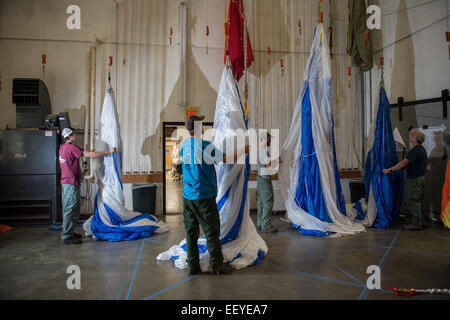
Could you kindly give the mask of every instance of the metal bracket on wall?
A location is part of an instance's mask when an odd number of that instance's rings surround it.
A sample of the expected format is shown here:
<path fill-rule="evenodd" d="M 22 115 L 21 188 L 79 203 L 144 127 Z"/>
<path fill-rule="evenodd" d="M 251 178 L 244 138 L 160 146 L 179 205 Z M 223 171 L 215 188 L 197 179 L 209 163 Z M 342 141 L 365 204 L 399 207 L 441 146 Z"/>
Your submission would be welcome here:
<path fill-rule="evenodd" d="M 403 109 L 404 107 L 420 105 L 421 104 L 427 104 L 431 103 L 442 102 L 443 114 L 443 119 L 447 118 L 448 114 L 447 107 L 447 102 L 450 101 L 449 90 L 450 89 L 444 89 L 446 90 L 442 90 L 442 94 L 441 97 L 434 98 L 428 99 L 420 100 L 405 102 L 403 97 L 399 97 L 398 99 L 398 103 L 396 104 L 391 104 L 391 108 L 399 108 L 399 121 L 401 122 L 403 119 Z"/>

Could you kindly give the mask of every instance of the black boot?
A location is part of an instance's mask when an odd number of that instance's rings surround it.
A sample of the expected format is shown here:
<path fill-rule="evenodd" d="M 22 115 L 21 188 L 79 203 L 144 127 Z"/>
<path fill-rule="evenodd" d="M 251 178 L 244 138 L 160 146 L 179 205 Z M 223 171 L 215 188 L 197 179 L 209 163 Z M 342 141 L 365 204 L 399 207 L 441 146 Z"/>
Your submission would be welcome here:
<path fill-rule="evenodd" d="M 200 274 L 202 272 L 200 267 L 198 264 L 197 266 L 191 267 L 189 267 L 189 275 L 193 275 Z"/>
<path fill-rule="evenodd" d="M 213 275 L 217 275 L 230 272 L 234 269 L 233 268 L 231 265 L 227 264 L 222 264 L 222 266 L 213 268 L 211 271 L 212 276 Z"/>
<path fill-rule="evenodd" d="M 82 243 L 82 239 L 78 237 L 73 236 L 71 237 L 66 239 L 62 239 L 61 242 L 61 244 L 80 244 Z"/>

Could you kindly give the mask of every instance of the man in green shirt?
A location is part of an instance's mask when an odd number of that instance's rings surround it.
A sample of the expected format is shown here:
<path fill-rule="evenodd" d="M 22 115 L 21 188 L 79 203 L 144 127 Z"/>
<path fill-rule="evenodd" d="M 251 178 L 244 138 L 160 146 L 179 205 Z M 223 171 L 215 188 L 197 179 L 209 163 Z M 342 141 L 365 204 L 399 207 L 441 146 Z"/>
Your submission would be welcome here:
<path fill-rule="evenodd" d="M 425 149 L 422 145 L 425 139 L 425 135 L 418 131 L 410 132 L 410 139 L 414 147 L 410 150 L 405 159 L 404 159 L 394 166 L 388 169 L 383 170 L 384 174 L 388 174 L 407 167 L 406 180 L 406 195 L 408 207 L 411 213 L 412 218 L 410 224 L 404 226 L 403 228 L 407 230 L 422 230 L 424 218 L 423 213 L 423 205 L 425 189 L 425 177 L 427 162 L 427 154 Z"/>

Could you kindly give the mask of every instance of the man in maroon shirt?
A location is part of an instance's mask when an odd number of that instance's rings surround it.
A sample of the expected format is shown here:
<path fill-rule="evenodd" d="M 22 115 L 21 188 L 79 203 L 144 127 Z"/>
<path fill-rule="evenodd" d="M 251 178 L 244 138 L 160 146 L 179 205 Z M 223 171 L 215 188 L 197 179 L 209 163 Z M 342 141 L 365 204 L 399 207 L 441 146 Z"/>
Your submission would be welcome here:
<path fill-rule="evenodd" d="M 74 144 L 78 136 L 77 132 L 71 128 L 66 128 L 61 132 L 65 142 L 59 149 L 59 159 L 61 170 L 62 202 L 63 218 L 61 240 L 61 244 L 78 244 L 82 242 L 80 234 L 74 232 L 80 213 L 80 187 L 82 178 L 82 174 L 79 160 L 81 156 L 91 158 L 111 154 L 117 151 L 115 147 L 107 151 L 101 152 L 85 151 Z"/>

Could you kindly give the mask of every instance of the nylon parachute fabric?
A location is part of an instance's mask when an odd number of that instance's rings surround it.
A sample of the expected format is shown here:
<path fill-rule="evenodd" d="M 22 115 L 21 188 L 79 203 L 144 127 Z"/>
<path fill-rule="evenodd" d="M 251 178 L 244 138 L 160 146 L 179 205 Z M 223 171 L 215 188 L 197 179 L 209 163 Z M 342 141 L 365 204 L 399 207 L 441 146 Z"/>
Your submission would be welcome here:
<path fill-rule="evenodd" d="M 151 214 L 144 214 L 130 211 L 125 208 L 125 201 L 123 193 L 123 187 L 120 174 L 121 170 L 120 151 L 121 153 L 120 136 L 120 129 L 116 107 L 116 103 L 112 89 L 110 87 L 106 94 L 101 114 L 99 138 L 97 142 L 97 147 L 106 150 L 114 147 L 118 149 L 115 154 L 107 155 L 100 157 L 96 169 L 96 175 L 98 186 L 98 191 L 95 198 L 94 205 L 94 214 L 83 225 L 86 234 L 100 240 L 116 241 L 129 240 L 133 240 L 141 238 L 149 237 L 154 233 L 163 233 L 169 231 L 169 227 L 164 222 L 160 222 Z"/>
<path fill-rule="evenodd" d="M 364 181 L 366 193 L 366 198 L 362 199 L 356 203 L 354 207 L 350 209 L 349 215 L 362 222 L 364 226 L 380 228 L 389 228 L 393 222 L 397 219 L 400 213 L 403 198 L 404 178 L 403 170 L 399 170 L 387 175 L 383 173 L 383 169 L 393 167 L 398 161 L 396 147 L 390 116 L 390 104 L 385 89 L 381 86 L 379 97 L 379 104 L 376 118 L 372 124 L 371 131 L 368 138 L 368 152 L 365 166 Z"/>
<path fill-rule="evenodd" d="M 228 164 L 220 163 L 215 165 L 217 178 L 218 192 L 216 199 L 220 216 L 221 229 L 220 237 L 224 262 L 230 264 L 236 269 L 241 269 L 259 262 L 268 252 L 268 248 L 265 242 L 258 234 L 249 214 L 249 200 L 247 194 L 250 168 L 248 155 L 244 164 Z M 247 127 L 245 120 L 239 92 L 234 79 L 232 71 L 227 65 L 223 72 L 216 105 L 212 142 L 219 150 L 224 150 L 223 146 L 240 134 L 245 134 Z M 169 250 L 158 255 L 157 260 L 173 260 L 177 268 L 184 269 L 188 267 L 187 262 L 186 241 L 185 239 L 177 245 L 172 246 Z M 209 271 L 209 255 L 205 236 L 199 238 L 198 243 L 200 258 L 200 266 L 203 272 Z M 240 130 L 236 134 L 233 130 Z"/>
<path fill-rule="evenodd" d="M 284 198 L 288 218 L 299 232 L 305 235 L 336 237 L 346 235 L 352 235 L 365 230 L 364 226 L 360 223 L 351 221 L 346 215 L 345 201 L 342 192 L 335 151 L 332 89 L 328 42 L 324 30 L 323 24 L 319 24 L 315 29 L 311 52 L 304 75 L 302 89 L 294 111 L 290 131 L 281 152 L 282 162 L 280 166 L 279 179 L 282 194 Z"/>

